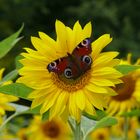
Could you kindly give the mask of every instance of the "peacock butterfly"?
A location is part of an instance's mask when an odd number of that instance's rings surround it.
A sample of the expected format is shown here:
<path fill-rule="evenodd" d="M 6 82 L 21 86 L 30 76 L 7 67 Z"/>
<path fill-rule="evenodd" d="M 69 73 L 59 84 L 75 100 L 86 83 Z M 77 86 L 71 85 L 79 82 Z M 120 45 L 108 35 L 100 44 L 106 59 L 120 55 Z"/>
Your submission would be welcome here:
<path fill-rule="evenodd" d="M 53 72 L 59 75 L 63 75 L 68 79 L 75 79 L 82 75 L 83 74 L 88 70 L 91 68 L 92 61 L 92 57 L 91 59 L 90 55 L 92 51 L 91 45 L 91 41 L 90 38 L 87 38 L 78 44 L 78 46 L 73 50 L 72 54 L 67 53 L 67 56 L 65 57 L 60 58 L 54 61 L 49 64 L 48 64 L 47 68 L 49 72 Z"/>

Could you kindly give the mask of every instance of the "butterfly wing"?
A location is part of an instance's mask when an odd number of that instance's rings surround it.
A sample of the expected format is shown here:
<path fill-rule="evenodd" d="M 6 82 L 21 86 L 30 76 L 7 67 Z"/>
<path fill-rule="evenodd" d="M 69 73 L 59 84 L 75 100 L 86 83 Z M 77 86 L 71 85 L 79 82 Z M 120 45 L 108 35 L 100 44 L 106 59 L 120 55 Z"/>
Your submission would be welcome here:
<path fill-rule="evenodd" d="M 79 43 L 77 47 L 73 50 L 72 54 L 76 56 L 80 56 L 89 55 L 92 51 L 91 46 L 91 42 L 90 38 L 87 38 L 85 39 L 81 42 Z"/>
<path fill-rule="evenodd" d="M 74 50 L 72 53 L 72 54 L 75 59 L 75 63 L 76 61 L 77 65 L 79 68 L 80 73 L 84 73 L 86 71 L 91 68 L 92 59 L 90 55 L 92 51 L 91 45 L 91 41 L 90 38 L 87 38 L 85 39 L 80 43 L 78 45 Z"/>
<path fill-rule="evenodd" d="M 48 64 L 47 68 L 49 72 L 53 72 L 59 75 L 64 75 L 66 78 L 71 79 L 69 78 L 74 79 L 75 79 L 81 75 L 83 73 L 90 68 L 91 62 L 92 61 L 90 56 L 88 55 L 90 54 L 92 50 L 91 49 L 91 42 L 89 38 L 88 38 L 84 40 L 80 43 L 78 45 L 70 55 L 68 52 L 68 56 L 64 57 L 61 58 L 54 61 L 49 64 Z"/>
<path fill-rule="evenodd" d="M 73 77 L 77 76 L 78 71 L 77 66 L 73 63 L 75 62 L 71 61 L 71 56 L 67 55 L 69 56 L 58 59 L 54 61 L 49 64 L 48 64 L 47 68 L 49 72 L 53 72 L 59 75 L 63 75 L 67 78 L 69 79 L 71 78 L 75 78 Z"/>
<path fill-rule="evenodd" d="M 62 74 L 66 68 L 69 62 L 68 61 L 67 57 L 62 57 L 64 58 L 60 58 L 54 61 L 49 64 L 48 64 L 47 68 L 49 72 L 53 72 L 58 74 Z"/>

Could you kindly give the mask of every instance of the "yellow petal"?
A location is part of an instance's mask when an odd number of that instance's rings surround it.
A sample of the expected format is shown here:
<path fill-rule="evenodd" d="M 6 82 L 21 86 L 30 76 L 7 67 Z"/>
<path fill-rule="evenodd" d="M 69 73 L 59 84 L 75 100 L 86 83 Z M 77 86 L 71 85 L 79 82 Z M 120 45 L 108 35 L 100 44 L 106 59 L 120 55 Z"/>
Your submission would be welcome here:
<path fill-rule="evenodd" d="M 106 89 L 108 93 L 108 95 L 113 96 L 115 96 L 119 94 L 111 88 L 110 87 L 106 87 Z"/>
<path fill-rule="evenodd" d="M 70 94 L 63 92 L 61 92 L 58 97 L 55 103 L 51 109 L 50 112 L 50 117 L 53 118 L 57 116 L 57 117 L 61 115 L 63 112 L 66 106 L 67 101 L 68 99 L 68 95 Z"/>
<path fill-rule="evenodd" d="M 24 48 L 24 51 L 25 49 L 27 53 L 23 53 L 21 54 L 26 54 L 28 56 L 32 58 L 38 58 L 40 60 L 41 58 L 41 60 L 46 58 L 46 56 L 41 55 L 41 53 L 39 51 L 33 50 L 30 48 Z M 41 41 L 40 39 L 39 42 Z M 32 38 L 34 38 L 33 36 Z M 38 39 L 38 38 L 37 37 L 37 39 Z"/>
<path fill-rule="evenodd" d="M 105 34 L 103 35 L 96 40 L 92 43 L 92 53 L 93 59 L 95 59 L 106 45 L 107 45 L 112 41 L 112 37 L 111 39 L 109 34 Z"/>
<path fill-rule="evenodd" d="M 0 71 L 0 80 L 2 80 L 3 73 L 5 69 L 6 68 L 1 68 Z"/>
<path fill-rule="evenodd" d="M 86 112 L 91 115 L 97 114 L 96 113 L 95 108 L 93 106 L 86 97 L 86 103 L 85 112 Z"/>
<path fill-rule="evenodd" d="M 44 102 L 45 102 L 46 98 L 46 95 L 39 97 L 34 99 L 31 105 L 31 109 L 32 109 L 40 105 Z"/>
<path fill-rule="evenodd" d="M 122 102 L 120 105 L 119 111 L 118 114 L 120 115 L 125 112 L 127 111 L 127 109 L 129 109 L 128 103 L 127 105 L 125 102 Z M 129 111 L 130 110 L 128 110 L 128 111 Z"/>
<path fill-rule="evenodd" d="M 113 86 L 114 87 L 115 86 L 113 82 L 110 80 L 104 79 L 100 77 L 101 78 L 95 77 L 97 78 L 94 77 L 89 80 L 94 84 L 98 86 Z"/>
<path fill-rule="evenodd" d="M 43 78 L 40 74 L 40 77 L 35 78 L 35 75 L 34 77 L 30 75 L 25 77 L 21 77 L 15 82 L 22 83 L 23 83 L 28 86 L 34 89 L 39 89 L 37 90 L 42 89 L 43 89 L 51 87 L 53 83 L 50 81 L 49 82 L 49 78 L 47 79 Z M 39 82 L 42 81 L 44 82 Z M 36 76 L 38 76 L 37 74 Z"/>
<path fill-rule="evenodd" d="M 103 110 L 103 107 L 107 106 L 106 105 L 105 101 L 101 95 L 96 94 L 88 92 L 86 92 L 87 97 L 91 104 L 97 108 L 101 110 Z"/>
<path fill-rule="evenodd" d="M 84 39 L 85 39 L 83 36 L 81 24 L 80 26 L 79 21 L 77 21 L 74 25 L 73 30 L 75 33 L 75 47 Z"/>
<path fill-rule="evenodd" d="M 75 98 L 75 94 L 70 94 L 69 99 L 69 109 L 70 115 L 74 117 L 77 121 L 78 122 L 79 122 L 81 117 L 81 113 L 80 108 L 79 110 L 76 104 Z"/>
<path fill-rule="evenodd" d="M 59 89 L 56 93 L 56 91 L 52 93 L 51 93 L 48 95 L 47 96 L 44 103 L 43 104 L 41 108 L 40 113 L 42 114 L 49 110 L 50 108 L 51 107 L 52 107 L 57 99 L 58 95 L 59 96 L 60 91 Z"/>
<path fill-rule="evenodd" d="M 86 109 L 85 108 L 85 98 L 86 98 L 82 90 L 79 90 L 75 93 L 76 95 L 75 94 L 76 98 L 76 103 L 78 107 L 82 110 Z"/>
<path fill-rule="evenodd" d="M 40 57 L 36 57 L 35 59 L 34 55 L 32 58 L 32 56 L 30 57 L 26 56 L 28 57 L 25 56 L 26 58 L 20 60 L 19 62 L 21 62 L 24 66 L 33 67 L 38 66 L 38 68 L 42 68 L 43 66 L 43 69 L 45 65 L 46 66 L 50 60 L 50 59 L 45 58 L 45 59 Z M 26 54 L 27 56 L 27 53 Z M 28 55 L 29 55 L 29 54 L 28 53 Z M 40 60 L 40 58 L 41 58 L 41 59 Z"/>
<path fill-rule="evenodd" d="M 5 114 L 5 110 L 4 109 L 0 107 L 0 115 L 4 115 Z"/>
<path fill-rule="evenodd" d="M 59 50 L 63 50 L 64 54 L 66 55 L 68 51 L 67 48 L 67 40 L 66 36 L 67 38 L 66 33 L 66 27 L 61 21 L 57 20 L 56 19 L 55 25 L 57 37 L 57 41 L 59 44 L 60 48 L 57 50 L 61 49 Z M 61 57 L 63 57 L 62 55 Z"/>
<path fill-rule="evenodd" d="M 3 97 L 6 98 L 7 102 L 17 101 L 19 98 L 15 96 L 11 95 L 7 95 L 3 94 Z M 0 99 L 2 99 L 1 97 Z"/>
<path fill-rule="evenodd" d="M 115 66 L 119 64 L 120 64 L 120 60 L 118 59 L 114 59 L 112 60 L 105 65 L 107 66 L 114 67 Z"/>
<path fill-rule="evenodd" d="M 60 117 L 61 117 L 64 122 L 67 122 L 68 120 L 69 115 L 69 111 L 68 106 L 66 106 L 63 112 Z"/>
<path fill-rule="evenodd" d="M 71 54 L 73 50 L 74 50 L 76 46 L 75 45 L 75 32 L 73 32 L 71 28 L 67 27 L 66 26 L 67 38 L 67 42 L 68 48 L 67 48 L 69 53 Z"/>
<path fill-rule="evenodd" d="M 91 27 L 91 23 L 89 21 L 89 23 L 85 25 L 84 29 L 82 29 L 82 28 L 78 21 L 77 21 L 74 26 L 73 31 L 71 28 L 67 27 L 66 26 L 67 36 L 67 43 L 68 47 L 67 49 L 69 53 L 73 53 L 72 52 L 80 42 L 86 38 L 90 37 L 91 35 L 91 31 L 92 31 Z"/>
<path fill-rule="evenodd" d="M 55 49 L 51 49 L 53 48 L 49 46 L 46 45 L 48 44 L 46 44 L 40 39 L 36 37 L 31 37 L 31 41 L 35 48 L 39 51 L 41 55 L 48 57 L 48 59 L 51 59 L 52 61 L 58 59 L 59 56 L 57 54 Z"/>
<path fill-rule="evenodd" d="M 38 97 L 46 95 L 52 92 L 56 91 L 56 89 L 55 88 L 51 88 L 50 86 L 50 88 L 39 90 L 35 90 L 29 94 L 28 98 L 32 98 L 30 99 L 34 98 L 38 98 Z"/>
<path fill-rule="evenodd" d="M 115 84 L 119 84 L 124 82 L 120 79 L 115 79 L 107 78 Z"/>
<path fill-rule="evenodd" d="M 93 70 L 92 73 L 91 73 L 93 77 L 96 76 L 103 76 L 101 77 L 106 76 L 110 77 L 111 74 L 113 78 L 118 78 L 122 76 L 122 74 L 120 72 L 113 68 L 109 67 L 104 67 L 102 68 Z"/>
<path fill-rule="evenodd" d="M 92 27 L 91 22 L 90 22 L 86 24 L 83 29 L 83 35 L 85 36 L 84 39 L 87 38 L 89 38 L 91 35 L 92 31 Z"/>
<path fill-rule="evenodd" d="M 52 50 L 53 48 L 55 50 L 57 46 L 56 42 L 54 41 L 56 40 L 54 40 L 46 34 L 42 32 L 39 32 L 40 39 L 41 38 L 44 42 L 46 45 L 47 43 L 47 46 L 50 46 Z"/>
<path fill-rule="evenodd" d="M 14 111 L 16 109 L 14 107 L 9 104 L 3 104 L 1 105 L 0 106 L 6 111 Z"/>
<path fill-rule="evenodd" d="M 92 83 L 90 83 L 86 85 L 85 88 L 89 91 L 97 93 L 101 93 L 104 94 L 102 93 L 106 94 L 107 92 L 106 88 L 99 86 L 96 85 Z"/>
<path fill-rule="evenodd" d="M 118 52 L 104 52 L 106 53 L 102 53 L 99 55 L 100 56 L 96 58 L 93 62 L 94 67 L 105 66 L 107 65 L 105 64 L 109 62 L 119 54 Z"/>
<path fill-rule="evenodd" d="M 120 105 L 121 104 L 117 103 L 113 105 L 112 108 L 111 110 L 111 108 L 107 109 L 107 113 L 109 113 L 109 115 L 114 115 L 117 111 L 118 113 L 119 107 L 120 109 Z"/>

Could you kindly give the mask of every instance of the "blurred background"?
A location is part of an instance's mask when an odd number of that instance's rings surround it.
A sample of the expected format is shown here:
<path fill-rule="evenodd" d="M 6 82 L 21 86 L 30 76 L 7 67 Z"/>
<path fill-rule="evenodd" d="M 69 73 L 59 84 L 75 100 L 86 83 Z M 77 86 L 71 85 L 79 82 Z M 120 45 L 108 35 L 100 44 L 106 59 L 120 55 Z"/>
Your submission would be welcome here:
<path fill-rule="evenodd" d="M 55 20 L 58 19 L 68 26 L 72 27 L 75 22 L 79 20 L 82 25 L 84 25 L 89 21 L 91 21 L 93 26 L 93 32 L 92 39 L 95 40 L 100 36 L 105 33 L 109 33 L 113 38 L 113 42 L 109 45 L 108 50 L 116 50 L 120 52 L 120 57 L 126 57 L 127 53 L 131 52 L 133 57 L 134 62 L 140 55 L 140 19 L 140 0 L 112 0 L 114 1 L 106 0 L 72 0 L 68 1 L 64 0 L 0 0 L 0 40 L 5 38 L 17 31 L 21 26 L 23 22 L 25 24 L 22 34 L 24 37 L 8 55 L 3 58 L 0 62 L 0 67 L 6 67 L 8 72 L 9 71 L 14 68 L 14 58 L 21 52 L 22 52 L 24 47 L 32 47 L 30 40 L 30 36 L 38 36 L 38 31 L 42 31 L 46 33 L 55 39 Z"/>

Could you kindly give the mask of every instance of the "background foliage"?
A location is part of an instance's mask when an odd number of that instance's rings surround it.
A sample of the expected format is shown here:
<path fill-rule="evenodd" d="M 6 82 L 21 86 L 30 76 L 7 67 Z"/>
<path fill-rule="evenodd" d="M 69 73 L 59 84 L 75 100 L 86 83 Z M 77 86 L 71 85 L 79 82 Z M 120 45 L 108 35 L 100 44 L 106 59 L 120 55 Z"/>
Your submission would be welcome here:
<path fill-rule="evenodd" d="M 120 51 L 120 57 L 125 57 L 128 52 L 132 52 L 133 56 L 133 60 L 139 57 L 140 47 L 140 31 L 139 27 L 140 23 L 140 12 L 138 12 L 140 8 L 140 1 L 138 0 L 132 1 L 134 0 L 123 0 L 125 1 L 117 0 L 112 1 L 108 0 L 72 0 L 70 1 L 64 0 L 8 0 L 0 0 L 0 38 L 1 40 L 15 32 L 21 25 L 24 21 L 25 27 L 22 33 L 24 37 L 12 51 L 0 61 L 0 67 L 8 67 L 8 71 L 14 68 L 14 58 L 21 52 L 23 47 L 32 47 L 30 40 L 30 36 L 37 36 L 38 31 L 42 31 L 46 33 L 55 38 L 54 28 L 55 29 L 54 23 L 56 19 L 63 21 L 66 25 L 71 26 L 75 23 L 78 19 L 83 25 L 89 21 L 91 21 L 93 25 L 93 34 L 92 38 L 93 40 L 105 33 L 110 33 L 113 38 L 113 41 L 108 49 L 112 50 L 116 50 Z"/>

